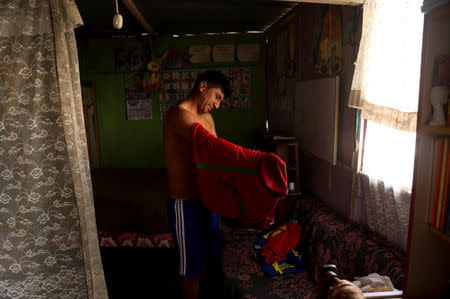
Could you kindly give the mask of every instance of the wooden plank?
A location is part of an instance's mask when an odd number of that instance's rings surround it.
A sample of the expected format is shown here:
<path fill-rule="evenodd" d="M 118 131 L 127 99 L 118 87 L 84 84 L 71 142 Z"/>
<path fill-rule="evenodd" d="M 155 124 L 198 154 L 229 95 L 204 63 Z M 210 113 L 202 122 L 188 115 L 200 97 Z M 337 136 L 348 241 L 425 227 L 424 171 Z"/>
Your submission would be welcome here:
<path fill-rule="evenodd" d="M 443 240 L 450 243 L 450 236 L 449 236 L 433 227 L 427 224 L 426 227 L 426 229 L 434 235 Z"/>
<path fill-rule="evenodd" d="M 282 0 L 280 1 L 287 2 L 303 2 L 320 4 L 324 4 L 343 5 L 359 5 L 364 3 L 364 0 Z"/>
<path fill-rule="evenodd" d="M 134 0 L 122 0 L 122 1 L 138 22 L 143 28 L 147 33 L 152 34 L 155 32 L 145 19 L 144 17 L 139 10 L 135 5 L 133 1 Z"/>
<path fill-rule="evenodd" d="M 422 126 L 421 126 L 419 131 L 420 133 L 431 134 L 439 135 L 450 136 L 450 127 L 446 126 L 447 127 L 432 126 L 424 125 Z"/>
<path fill-rule="evenodd" d="M 403 296 L 403 292 L 400 290 L 395 290 L 397 291 L 378 292 L 367 293 L 363 293 L 365 299 L 366 298 L 371 298 L 375 299 L 376 298 L 406 298 Z"/>

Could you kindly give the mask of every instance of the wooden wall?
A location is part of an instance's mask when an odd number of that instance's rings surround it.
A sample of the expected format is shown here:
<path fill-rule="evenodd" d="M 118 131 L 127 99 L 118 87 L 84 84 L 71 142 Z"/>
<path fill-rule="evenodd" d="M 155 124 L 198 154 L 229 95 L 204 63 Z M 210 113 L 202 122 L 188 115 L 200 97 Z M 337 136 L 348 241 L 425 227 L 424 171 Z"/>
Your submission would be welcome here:
<path fill-rule="evenodd" d="M 315 73 L 313 61 L 314 48 L 320 35 L 322 14 L 327 5 L 303 3 L 294 12 L 272 27 L 266 38 L 266 56 L 268 91 L 268 116 L 271 132 L 278 135 L 294 135 L 295 114 L 293 107 L 295 92 L 295 85 L 297 80 L 311 80 L 323 77 Z M 340 89 L 339 108 L 337 165 L 333 167 L 331 163 L 306 153 L 300 153 L 299 165 L 302 190 L 320 198 L 327 203 L 341 215 L 348 216 L 351 210 L 351 201 L 353 174 L 352 167 L 352 159 L 355 146 L 356 110 L 347 107 L 348 98 L 350 90 L 357 50 L 357 44 L 346 41 L 343 45 L 343 67 L 340 73 Z M 295 24 L 295 65 L 296 71 L 294 76 L 282 78 L 276 66 L 281 60 L 280 55 L 290 56 L 280 51 L 288 51 L 288 45 L 283 49 L 277 46 L 277 39 L 283 38 L 283 32 L 288 32 L 291 23 Z M 358 38 L 361 26 L 361 17 L 355 19 L 361 7 L 349 6 L 341 6 L 343 31 L 351 26 L 351 22 L 354 21 Z M 280 92 L 284 87 L 284 93 Z"/>

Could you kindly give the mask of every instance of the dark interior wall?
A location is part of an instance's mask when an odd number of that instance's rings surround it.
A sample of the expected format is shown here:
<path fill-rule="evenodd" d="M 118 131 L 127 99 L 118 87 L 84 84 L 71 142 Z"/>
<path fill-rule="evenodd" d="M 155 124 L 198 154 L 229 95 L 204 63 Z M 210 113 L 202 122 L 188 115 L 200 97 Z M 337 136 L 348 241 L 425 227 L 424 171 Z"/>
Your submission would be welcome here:
<path fill-rule="evenodd" d="M 346 166 L 351 167 L 354 148 L 356 109 L 347 107 L 348 101 L 354 69 L 354 62 L 356 59 L 357 45 L 347 38 L 343 44 L 343 67 L 339 74 L 340 80 L 340 90 L 339 99 L 338 160 Z M 311 30 L 302 30 L 300 38 L 300 47 L 299 51 L 300 57 L 300 80 L 310 80 L 324 77 L 314 72 L 313 57 L 314 48 L 321 31 L 322 14 L 326 5 L 314 4 L 304 4 L 299 11 L 300 19 L 300 28 L 311 28 Z M 360 22 L 361 20 L 356 14 L 360 11 L 360 7 L 348 6 L 341 6 L 343 35 L 346 35 L 345 31 L 352 27 L 352 22 L 356 22 L 356 33 L 358 36 L 361 26 Z M 346 34 L 351 34 L 348 30 Z"/>
<path fill-rule="evenodd" d="M 114 70 L 114 49 L 123 47 L 149 44 L 145 38 L 111 38 L 109 39 L 93 39 L 78 41 L 78 49 L 80 65 L 80 75 L 82 80 L 91 81 L 95 84 L 98 116 L 101 160 L 101 168 L 164 168 L 162 148 L 162 124 L 160 118 L 158 93 L 154 92 L 151 99 L 153 116 L 151 120 L 140 120 L 130 121 L 126 120 L 125 87 L 129 85 L 136 71 L 120 72 Z M 258 137 L 258 132 L 262 131 L 267 114 L 266 107 L 266 79 L 263 59 L 256 63 L 243 63 L 245 62 L 195 64 L 190 68 L 247 67 L 251 67 L 251 108 L 244 110 L 223 110 L 213 112 L 218 135 L 232 142 L 251 148 L 257 147 Z M 173 44 L 182 54 L 187 46 L 205 44 L 233 44 L 258 42 L 262 44 L 262 36 L 258 34 L 244 34 L 240 35 L 200 35 L 180 38 L 162 37 L 154 39 L 153 49 L 157 56 Z"/>
<path fill-rule="evenodd" d="M 328 203 L 332 208 L 342 215 L 348 216 L 350 214 L 353 176 L 352 167 L 352 160 L 355 144 L 356 110 L 347 107 L 348 100 L 354 68 L 354 61 L 357 50 L 357 44 L 346 41 L 343 45 L 343 67 L 339 75 L 340 79 L 338 138 L 338 163 L 334 166 L 330 163 L 307 153 L 299 152 L 300 185 L 303 191 L 314 195 Z M 326 5 L 304 3 L 299 6 L 291 17 L 275 25 L 268 34 L 267 64 L 268 68 L 268 83 L 274 78 L 274 74 L 270 70 L 270 65 L 277 62 L 276 39 L 280 36 L 280 32 L 287 31 L 290 23 L 294 23 L 296 30 L 296 49 L 295 53 L 296 73 L 292 78 L 286 78 L 286 90 L 284 95 L 280 95 L 275 88 L 268 87 L 268 103 L 269 119 L 273 133 L 278 134 L 293 135 L 295 113 L 292 108 L 295 96 L 295 81 L 311 80 L 323 77 L 314 72 L 313 60 L 315 47 L 320 35 L 323 11 Z M 351 26 L 353 20 L 356 24 L 356 32 L 360 32 L 361 18 L 354 18 L 360 7 L 342 6 L 342 31 Z"/>

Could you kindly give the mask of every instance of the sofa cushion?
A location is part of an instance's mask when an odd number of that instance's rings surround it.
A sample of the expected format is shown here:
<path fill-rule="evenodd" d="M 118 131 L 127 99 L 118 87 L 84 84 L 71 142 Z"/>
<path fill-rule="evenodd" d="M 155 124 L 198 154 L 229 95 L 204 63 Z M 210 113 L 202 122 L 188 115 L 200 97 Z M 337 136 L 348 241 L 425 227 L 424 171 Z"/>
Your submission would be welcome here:
<path fill-rule="evenodd" d="M 230 298 L 314 298 L 317 290 L 316 284 L 311 276 L 305 271 L 302 272 L 270 277 L 264 274 L 259 264 L 255 261 L 254 256 L 255 252 L 253 246 L 259 231 L 255 230 L 239 229 L 224 234 L 223 267 L 225 282 Z"/>
<path fill-rule="evenodd" d="M 302 237 L 300 244 L 301 250 L 309 262 L 308 266 L 317 282 L 320 264 L 336 264 L 340 278 L 351 280 L 358 276 L 365 276 L 371 273 L 389 276 L 397 290 L 402 288 L 405 257 L 404 253 L 389 243 L 386 239 L 375 233 L 365 231 L 362 226 L 354 222 L 343 219 L 317 199 L 306 198 L 298 200 L 298 219 L 303 228 Z"/>

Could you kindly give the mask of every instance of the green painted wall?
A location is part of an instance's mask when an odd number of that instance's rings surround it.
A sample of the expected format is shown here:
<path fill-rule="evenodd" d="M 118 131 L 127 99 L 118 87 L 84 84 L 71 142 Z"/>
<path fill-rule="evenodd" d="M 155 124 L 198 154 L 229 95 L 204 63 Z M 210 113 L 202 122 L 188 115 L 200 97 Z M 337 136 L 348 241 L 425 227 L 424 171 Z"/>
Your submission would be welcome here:
<path fill-rule="evenodd" d="M 114 48 L 144 44 L 148 42 L 143 38 L 130 38 L 126 39 L 94 39 L 78 41 L 81 81 L 92 81 L 95 85 L 96 93 L 102 168 L 164 168 L 162 145 L 162 124 L 159 111 L 158 94 L 153 92 L 152 99 L 152 110 L 153 118 L 149 120 L 126 120 L 125 89 L 129 84 L 135 72 L 118 72 L 114 70 Z M 246 66 L 250 66 L 252 71 L 251 92 L 251 108 L 246 110 L 221 110 L 212 112 L 216 125 L 216 129 L 219 136 L 237 144 L 251 148 L 257 147 L 258 133 L 262 131 L 267 116 L 266 107 L 266 77 L 262 55 L 259 63 L 241 63 L 243 62 L 195 64 L 190 68 L 208 68 Z M 186 47 L 191 45 L 232 43 L 259 42 L 263 48 L 262 35 L 250 34 L 245 35 L 201 35 L 190 37 L 171 38 L 165 37 L 154 40 L 153 50 L 158 56 L 172 44 L 182 53 Z"/>

